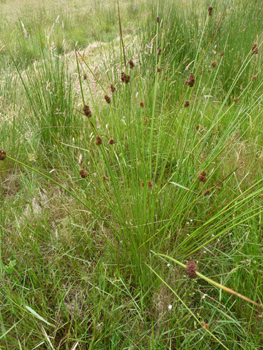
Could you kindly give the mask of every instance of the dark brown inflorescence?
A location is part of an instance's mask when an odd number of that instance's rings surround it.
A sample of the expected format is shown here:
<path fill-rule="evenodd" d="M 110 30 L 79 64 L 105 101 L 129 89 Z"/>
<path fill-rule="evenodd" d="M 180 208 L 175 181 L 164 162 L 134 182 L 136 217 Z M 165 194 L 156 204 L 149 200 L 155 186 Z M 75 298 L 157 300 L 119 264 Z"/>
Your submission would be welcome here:
<path fill-rule="evenodd" d="M 111 138 L 108 142 L 108 144 L 112 145 L 116 143 L 115 142 L 113 138 Z"/>
<path fill-rule="evenodd" d="M 190 103 L 189 100 L 186 100 L 184 104 L 184 107 L 189 107 Z"/>
<path fill-rule="evenodd" d="M 156 18 L 157 23 L 160 23 L 160 17 L 158 15 Z"/>
<path fill-rule="evenodd" d="M 196 131 L 199 131 L 200 126 L 198 125 L 196 125 L 195 128 Z"/>
<path fill-rule="evenodd" d="M 216 67 L 216 61 L 213 61 L 211 64 L 211 65 L 213 68 Z"/>
<path fill-rule="evenodd" d="M 88 79 L 87 78 L 87 74 L 84 74 L 83 77 L 84 80 Z"/>
<path fill-rule="evenodd" d="M 224 56 L 225 55 L 225 51 L 223 50 L 220 54 L 220 56 Z"/>
<path fill-rule="evenodd" d="M 213 7 L 211 6 L 209 7 L 208 8 L 208 12 L 210 16 L 212 15 Z"/>
<path fill-rule="evenodd" d="M 257 46 L 252 52 L 252 55 L 257 54 L 258 54 L 259 51 Z"/>
<path fill-rule="evenodd" d="M 150 189 L 154 188 L 153 187 L 153 182 L 149 182 L 151 181 L 147 182 L 147 187 Z"/>
<path fill-rule="evenodd" d="M 0 160 L 4 160 L 6 157 L 6 151 L 1 149 L 0 152 Z"/>
<path fill-rule="evenodd" d="M 140 102 L 140 107 L 144 108 L 142 107 L 144 107 L 144 103 L 142 102 Z"/>
<path fill-rule="evenodd" d="M 132 61 L 130 58 L 129 63 L 131 69 L 135 67 L 133 66 L 135 66 L 133 61 Z"/>
<path fill-rule="evenodd" d="M 82 178 L 86 178 L 88 176 L 88 172 L 86 171 L 83 170 L 85 169 L 81 169 L 80 168 L 79 173 Z"/>
<path fill-rule="evenodd" d="M 159 48 L 158 51 L 158 55 L 161 55 L 161 48 Z"/>
<path fill-rule="evenodd" d="M 253 76 L 251 79 L 252 82 L 256 80 L 257 78 L 257 76 Z"/>
<path fill-rule="evenodd" d="M 109 96 L 107 95 L 105 95 L 104 98 L 109 105 L 111 102 L 111 100 Z"/>
<path fill-rule="evenodd" d="M 198 277 L 196 273 L 197 270 L 198 272 L 198 268 L 195 262 L 193 261 L 188 261 L 186 265 L 186 272 L 189 278 L 193 279 Z"/>
<path fill-rule="evenodd" d="M 209 325 L 202 321 L 201 323 L 200 321 L 201 326 L 207 330 L 209 330 Z"/>
<path fill-rule="evenodd" d="M 188 77 L 188 79 L 185 83 L 185 85 L 188 85 L 189 87 L 193 87 L 195 82 L 195 75 L 192 73 L 190 73 Z"/>
<path fill-rule="evenodd" d="M 83 110 L 84 115 L 88 117 L 89 119 L 92 115 L 91 111 L 88 105 L 84 105 Z"/>
<path fill-rule="evenodd" d="M 198 180 L 201 182 L 206 183 L 207 179 L 206 174 L 207 176 L 207 171 L 200 171 L 198 174 Z"/>
<path fill-rule="evenodd" d="M 202 195 L 207 196 L 211 194 L 211 191 L 209 190 L 207 190 L 202 193 L 204 194 Z"/>
<path fill-rule="evenodd" d="M 159 66 L 157 69 L 157 72 L 161 72 L 161 68 Z"/>
<path fill-rule="evenodd" d="M 109 180 L 107 176 L 106 175 L 102 175 L 101 177 L 103 180 L 108 181 Z"/>
<path fill-rule="evenodd" d="M 100 136 L 98 135 L 96 136 L 96 140 L 95 144 L 98 146 L 102 144 L 102 140 Z"/>
<path fill-rule="evenodd" d="M 142 180 L 141 185 L 141 187 L 144 187 L 144 182 Z"/>
<path fill-rule="evenodd" d="M 129 75 L 124 72 L 121 73 L 121 78 L 122 82 L 126 83 L 126 85 L 129 81 L 130 83 L 130 75 Z"/>
<path fill-rule="evenodd" d="M 112 93 L 114 93 L 116 89 L 112 83 L 110 86 L 110 88 Z"/>
<path fill-rule="evenodd" d="M 236 104 L 239 100 L 239 98 L 236 98 L 232 100 L 235 102 Z"/>

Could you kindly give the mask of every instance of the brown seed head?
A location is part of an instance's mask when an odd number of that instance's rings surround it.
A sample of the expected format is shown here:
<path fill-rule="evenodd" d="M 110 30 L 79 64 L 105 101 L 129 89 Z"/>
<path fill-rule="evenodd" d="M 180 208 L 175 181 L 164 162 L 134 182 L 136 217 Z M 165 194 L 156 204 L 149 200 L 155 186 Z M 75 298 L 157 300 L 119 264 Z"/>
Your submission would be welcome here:
<path fill-rule="evenodd" d="M 98 135 L 96 136 L 96 140 L 95 144 L 99 146 L 100 145 L 102 144 L 102 140 L 100 136 Z"/>
<path fill-rule="evenodd" d="M 190 103 L 189 100 L 186 100 L 184 104 L 184 107 L 189 107 Z"/>
<path fill-rule="evenodd" d="M 156 18 L 157 23 L 160 23 L 160 19 L 158 15 Z"/>
<path fill-rule="evenodd" d="M 260 193 L 259 198 L 263 198 L 263 194 L 261 194 Z"/>
<path fill-rule="evenodd" d="M 83 76 L 84 81 L 85 80 L 87 79 L 87 75 L 85 73 Z"/>
<path fill-rule="evenodd" d="M 188 85 L 189 81 L 187 79 L 184 83 L 184 85 Z"/>
<path fill-rule="evenodd" d="M 233 99 L 234 102 L 237 103 L 239 99 L 240 98 L 237 98 Z"/>
<path fill-rule="evenodd" d="M 131 69 L 134 68 L 135 65 L 133 61 L 132 61 L 130 58 L 129 63 Z"/>
<path fill-rule="evenodd" d="M 144 123 L 147 123 L 148 121 L 147 117 L 144 121 Z"/>
<path fill-rule="evenodd" d="M 1 149 L 0 152 L 0 160 L 4 160 L 6 157 L 6 151 Z"/>
<path fill-rule="evenodd" d="M 209 15 L 211 16 L 212 15 L 213 7 L 211 5 L 208 9 Z"/>
<path fill-rule="evenodd" d="M 202 321 L 201 323 L 200 321 L 201 326 L 206 329 L 209 330 L 209 325 Z"/>
<path fill-rule="evenodd" d="M 112 83 L 110 86 L 110 88 L 112 93 L 114 93 L 116 89 Z"/>
<path fill-rule="evenodd" d="M 80 168 L 79 173 L 82 178 L 86 178 L 88 176 L 88 172 L 86 171 L 83 170 L 85 169 L 81 169 Z"/>
<path fill-rule="evenodd" d="M 200 73 L 201 76 L 203 74 L 203 70 L 201 70 Z"/>
<path fill-rule="evenodd" d="M 109 180 L 107 176 L 106 175 L 102 175 L 101 177 L 103 180 L 108 181 Z"/>
<path fill-rule="evenodd" d="M 203 183 L 206 183 L 207 179 L 207 177 L 202 175 L 199 175 L 198 178 L 199 181 Z"/>
<path fill-rule="evenodd" d="M 224 56 L 225 55 L 225 51 L 223 50 L 220 54 L 220 56 Z"/>
<path fill-rule="evenodd" d="M 153 187 L 153 182 L 149 182 L 151 181 L 147 182 L 147 187 L 150 189 L 154 188 Z"/>
<path fill-rule="evenodd" d="M 144 187 L 144 182 L 142 180 L 141 185 L 141 187 Z"/>
<path fill-rule="evenodd" d="M 258 47 L 257 47 L 253 50 L 252 55 L 257 54 L 258 54 L 259 50 L 258 51 Z"/>
<path fill-rule="evenodd" d="M 111 138 L 108 142 L 108 144 L 112 145 L 116 143 L 115 142 L 113 138 Z"/>
<path fill-rule="evenodd" d="M 140 107 L 144 108 L 142 107 L 144 107 L 144 103 L 142 102 L 140 102 Z"/>
<path fill-rule="evenodd" d="M 84 105 L 83 110 L 84 115 L 88 117 L 89 119 L 92 115 L 91 111 L 88 105 Z"/>
<path fill-rule="evenodd" d="M 105 95 L 104 98 L 109 105 L 111 102 L 111 100 L 109 96 L 107 95 Z"/>
<path fill-rule="evenodd" d="M 206 170 L 204 171 L 200 171 L 198 174 L 198 175 L 205 176 L 207 175 L 207 171 Z"/>
<path fill-rule="evenodd" d="M 257 76 L 253 76 L 251 79 L 252 82 L 256 80 L 257 78 Z"/>
<path fill-rule="evenodd" d="M 256 44 L 258 43 L 254 43 L 251 48 L 253 52 L 255 48 L 257 48 L 258 45 Z"/>
<path fill-rule="evenodd" d="M 211 65 L 213 68 L 216 67 L 216 63 L 217 65 L 216 61 L 213 61 L 211 64 Z"/>
<path fill-rule="evenodd" d="M 188 85 L 189 87 L 193 87 L 195 82 L 195 80 L 190 80 L 192 81 L 188 81 Z"/>
<path fill-rule="evenodd" d="M 161 55 L 161 48 L 159 48 L 158 51 L 158 55 Z"/>
<path fill-rule="evenodd" d="M 167 75 L 165 78 L 166 81 L 168 81 Z"/>
<path fill-rule="evenodd" d="M 159 66 L 157 69 L 157 72 L 161 72 L 161 68 Z"/>
<path fill-rule="evenodd" d="M 198 277 L 196 273 L 196 271 L 198 271 L 199 270 L 195 262 L 193 261 L 188 261 L 186 265 L 186 272 L 189 278 L 193 279 Z"/>
<path fill-rule="evenodd" d="M 198 131 L 200 127 L 199 125 L 196 125 L 195 128 L 196 131 Z"/>
<path fill-rule="evenodd" d="M 211 191 L 209 190 L 207 190 L 202 193 L 204 194 L 202 195 L 207 196 L 211 194 Z"/>
<path fill-rule="evenodd" d="M 126 83 L 126 85 L 129 81 L 130 83 L 130 75 L 129 75 L 124 72 L 121 73 L 121 78 L 122 82 Z"/>

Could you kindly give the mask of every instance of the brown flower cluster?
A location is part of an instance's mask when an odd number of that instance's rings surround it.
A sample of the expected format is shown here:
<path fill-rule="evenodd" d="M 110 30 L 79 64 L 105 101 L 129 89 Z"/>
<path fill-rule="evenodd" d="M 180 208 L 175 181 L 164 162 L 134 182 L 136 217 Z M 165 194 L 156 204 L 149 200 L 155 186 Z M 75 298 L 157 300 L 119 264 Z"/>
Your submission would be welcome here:
<path fill-rule="evenodd" d="M 114 93 L 116 89 L 112 83 L 110 86 L 110 88 L 112 93 Z"/>
<path fill-rule="evenodd" d="M 105 95 L 104 98 L 109 105 L 111 102 L 111 100 L 109 96 L 107 95 Z"/>
<path fill-rule="evenodd" d="M 161 48 L 159 48 L 158 51 L 158 55 L 161 55 Z"/>
<path fill-rule="evenodd" d="M 149 182 L 151 181 L 147 182 L 147 187 L 150 189 L 154 188 L 153 187 L 153 182 Z"/>
<path fill-rule="evenodd" d="M 189 107 L 190 103 L 189 100 L 186 100 L 184 104 L 184 107 Z"/>
<path fill-rule="evenodd" d="M 98 146 L 102 144 L 102 140 L 100 136 L 98 135 L 96 136 L 96 140 L 95 144 Z"/>
<path fill-rule="evenodd" d="M 84 105 L 83 110 L 84 115 L 88 117 L 89 119 L 92 115 L 91 111 L 88 105 Z"/>
<path fill-rule="evenodd" d="M 113 138 L 111 138 L 108 142 L 108 144 L 112 145 L 116 143 L 115 142 Z"/>
<path fill-rule="evenodd" d="M 206 174 L 207 176 L 207 171 L 200 171 L 198 174 L 198 180 L 203 183 L 206 183 L 207 179 Z"/>
<path fill-rule="evenodd" d="M 87 74 L 84 74 L 83 77 L 84 80 L 88 79 L 87 78 Z"/>
<path fill-rule="evenodd" d="M 198 125 L 196 125 L 195 128 L 196 131 L 199 131 L 200 126 Z"/>
<path fill-rule="evenodd" d="M 213 61 L 211 64 L 212 68 L 216 67 L 216 63 L 217 65 L 216 61 Z"/>
<path fill-rule="evenodd" d="M 211 5 L 209 8 L 208 6 L 208 12 L 210 17 L 212 14 L 213 8 Z"/>
<path fill-rule="evenodd" d="M 159 66 L 157 69 L 157 72 L 161 72 L 161 68 Z"/>
<path fill-rule="evenodd" d="M 201 326 L 207 330 L 209 330 L 209 325 L 202 321 L 201 323 L 200 321 Z"/>
<path fill-rule="evenodd" d="M 253 76 L 251 79 L 252 82 L 256 80 L 257 78 L 257 76 Z"/>
<path fill-rule="evenodd" d="M 187 82 L 186 80 L 184 84 L 190 86 L 188 87 L 193 87 L 195 82 L 195 75 L 192 73 L 190 73 L 188 77 L 188 78 Z"/>
<path fill-rule="evenodd" d="M 130 75 L 129 75 L 124 72 L 121 73 L 121 78 L 122 82 L 126 83 L 126 85 L 129 81 L 130 83 Z"/>
<path fill-rule="evenodd" d="M 204 194 L 202 195 L 207 196 L 211 194 L 211 191 L 209 190 L 207 190 L 202 193 Z"/>
<path fill-rule="evenodd" d="M 130 58 L 129 63 L 131 69 L 134 68 L 135 65 L 133 61 L 132 61 Z"/>
<path fill-rule="evenodd" d="M 83 170 L 85 169 L 81 169 L 80 168 L 79 173 L 82 178 L 86 178 L 88 176 L 88 172 L 86 171 Z"/>
<path fill-rule="evenodd" d="M 160 23 L 160 17 L 158 15 L 156 18 L 157 23 Z"/>
<path fill-rule="evenodd" d="M 258 54 L 258 45 L 259 44 L 255 43 L 253 44 L 251 50 L 252 48 L 252 55 L 257 54 Z"/>
<path fill-rule="evenodd" d="M 225 51 L 223 50 L 220 54 L 220 56 L 224 56 L 225 55 Z"/>
<path fill-rule="evenodd" d="M 186 265 L 186 272 L 189 278 L 193 279 L 198 277 L 196 273 L 197 270 L 198 272 L 198 268 L 195 262 L 193 261 L 188 261 Z"/>
<path fill-rule="evenodd" d="M 106 181 L 109 181 L 108 177 L 106 175 L 102 175 L 101 178 Z"/>
<path fill-rule="evenodd" d="M 0 152 L 0 160 L 4 160 L 6 157 L 6 151 L 1 149 Z"/>

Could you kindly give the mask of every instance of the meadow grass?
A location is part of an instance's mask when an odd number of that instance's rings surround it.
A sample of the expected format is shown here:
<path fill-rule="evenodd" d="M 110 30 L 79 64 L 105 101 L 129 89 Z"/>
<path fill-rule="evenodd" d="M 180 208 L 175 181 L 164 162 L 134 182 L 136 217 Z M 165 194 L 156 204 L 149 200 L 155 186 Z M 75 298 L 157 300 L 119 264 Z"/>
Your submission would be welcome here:
<path fill-rule="evenodd" d="M 262 22 L 263 12 L 260 1 L 229 0 L 218 3 L 205 1 L 120 1 L 119 13 L 116 1 L 96 2 L 60 0 L 56 2 L 20 1 L 1 1 L 0 51 L 1 72 L 0 89 L 0 148 L 6 151 L 6 158 L 0 162 L 1 230 L 0 268 L 1 272 L 0 349 L 68 349 L 262 349 L 262 202 L 263 198 L 262 167 Z M 189 270 L 184 267 L 188 261 L 195 261 L 198 267 L 198 278 L 189 278 Z M 228 292 L 227 287 L 259 304 L 254 304 Z M 213 5 L 212 15 L 206 10 Z"/>

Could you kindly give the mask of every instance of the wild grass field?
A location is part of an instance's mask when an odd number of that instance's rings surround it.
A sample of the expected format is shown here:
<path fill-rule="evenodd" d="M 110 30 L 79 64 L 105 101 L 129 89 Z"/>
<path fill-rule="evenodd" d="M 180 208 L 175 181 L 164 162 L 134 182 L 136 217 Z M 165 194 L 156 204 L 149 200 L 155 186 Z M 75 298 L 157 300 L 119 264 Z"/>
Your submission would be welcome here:
<path fill-rule="evenodd" d="M 0 0 L 0 301 L 0 349 L 15 350 L 78 350 L 125 349 L 129 350 L 242 349 L 246 350 L 263 349 L 263 201 L 262 38 L 263 8 L 261 0 L 188 1 L 184 0 L 56 0 Z"/>

